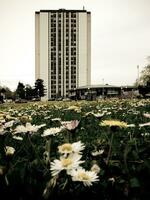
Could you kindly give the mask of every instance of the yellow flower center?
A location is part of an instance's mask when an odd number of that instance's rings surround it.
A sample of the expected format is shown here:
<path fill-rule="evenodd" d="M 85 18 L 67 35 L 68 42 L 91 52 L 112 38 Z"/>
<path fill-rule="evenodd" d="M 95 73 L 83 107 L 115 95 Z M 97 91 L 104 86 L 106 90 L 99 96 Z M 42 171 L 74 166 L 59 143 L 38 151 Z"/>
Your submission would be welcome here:
<path fill-rule="evenodd" d="M 65 144 L 61 146 L 61 151 L 66 151 L 71 152 L 72 150 L 72 145 L 68 143 Z"/>
<path fill-rule="evenodd" d="M 84 181 L 89 180 L 89 176 L 85 173 L 84 172 L 80 172 L 79 175 L 79 179 L 82 179 Z"/>
<path fill-rule="evenodd" d="M 62 161 L 62 166 L 66 168 L 67 167 L 72 164 L 72 160 L 68 158 L 64 159 Z"/>

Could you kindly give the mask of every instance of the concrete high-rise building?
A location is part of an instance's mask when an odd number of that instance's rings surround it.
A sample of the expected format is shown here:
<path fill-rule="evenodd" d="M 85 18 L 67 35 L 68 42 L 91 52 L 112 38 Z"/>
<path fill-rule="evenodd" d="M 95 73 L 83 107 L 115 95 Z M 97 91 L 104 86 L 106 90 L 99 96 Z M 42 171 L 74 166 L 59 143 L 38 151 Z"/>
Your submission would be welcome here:
<path fill-rule="evenodd" d="M 46 89 L 46 94 L 45 99 L 48 99 L 60 97 L 67 97 L 69 90 L 74 88 L 91 84 L 91 13 L 84 10 L 70 10 L 61 9 L 57 10 L 40 10 L 39 12 L 35 12 L 35 79 L 39 78 L 44 80 L 44 84 Z"/>

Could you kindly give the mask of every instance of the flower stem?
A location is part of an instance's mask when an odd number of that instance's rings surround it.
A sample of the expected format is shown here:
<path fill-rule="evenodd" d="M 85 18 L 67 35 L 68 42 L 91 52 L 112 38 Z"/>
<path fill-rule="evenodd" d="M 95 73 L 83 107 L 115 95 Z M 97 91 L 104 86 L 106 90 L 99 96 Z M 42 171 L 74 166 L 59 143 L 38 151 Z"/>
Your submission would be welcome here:
<path fill-rule="evenodd" d="M 51 160 L 51 136 L 48 141 L 48 143 L 47 148 L 49 157 L 48 158 L 50 164 Z"/>
<path fill-rule="evenodd" d="M 112 147 L 113 139 L 114 135 L 112 131 L 111 136 L 109 147 L 108 155 L 106 161 L 107 166 L 108 164 L 110 159 Z"/>

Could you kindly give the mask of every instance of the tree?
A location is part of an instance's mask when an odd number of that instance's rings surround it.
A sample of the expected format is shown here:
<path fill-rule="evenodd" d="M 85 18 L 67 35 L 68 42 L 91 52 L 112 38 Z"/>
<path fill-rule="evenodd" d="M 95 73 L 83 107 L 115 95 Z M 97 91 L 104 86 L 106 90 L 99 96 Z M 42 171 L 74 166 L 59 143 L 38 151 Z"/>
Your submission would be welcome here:
<path fill-rule="evenodd" d="M 139 80 L 136 81 L 136 85 L 138 86 L 139 92 L 143 97 L 145 97 L 150 94 L 150 64 L 148 64 L 148 66 L 147 64 L 141 72 L 141 74 Z"/>
<path fill-rule="evenodd" d="M 3 103 L 4 103 L 5 95 L 6 91 L 5 88 L 1 88 L 0 91 L 0 102 Z"/>
<path fill-rule="evenodd" d="M 16 95 L 18 98 L 25 99 L 25 87 L 23 83 L 19 82 L 16 90 Z"/>
<path fill-rule="evenodd" d="M 35 90 L 34 88 L 35 92 L 35 96 L 37 97 L 41 97 L 40 98 L 44 96 L 45 96 L 45 90 L 43 82 L 45 82 L 41 79 L 37 79 L 35 83 Z"/>
<path fill-rule="evenodd" d="M 5 89 L 5 95 L 6 99 L 13 99 L 13 92 L 7 87 L 3 88 Z"/>
<path fill-rule="evenodd" d="M 3 97 L 3 98 L 8 99 L 14 99 L 15 92 L 13 92 L 10 90 L 11 89 L 6 86 L 2 87 L 4 88 L 0 87 L 0 92 Z"/>
<path fill-rule="evenodd" d="M 25 97 L 27 100 L 31 100 L 33 98 L 34 94 L 34 90 L 28 83 L 25 88 Z"/>
<path fill-rule="evenodd" d="M 6 89 L 4 88 L 3 87 L 0 91 L 0 92 L 4 94 L 5 92 L 6 94 Z"/>
<path fill-rule="evenodd" d="M 149 86 L 150 84 L 150 64 L 146 65 L 148 66 L 145 66 L 141 73 L 139 80 L 139 81 L 138 85 L 147 86 Z"/>

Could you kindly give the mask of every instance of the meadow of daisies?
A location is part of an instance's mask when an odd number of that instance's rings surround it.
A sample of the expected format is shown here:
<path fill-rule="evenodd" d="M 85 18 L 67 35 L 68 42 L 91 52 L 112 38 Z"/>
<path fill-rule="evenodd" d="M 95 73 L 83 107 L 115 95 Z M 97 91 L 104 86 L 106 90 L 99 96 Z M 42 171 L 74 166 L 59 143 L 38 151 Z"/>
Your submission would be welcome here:
<path fill-rule="evenodd" d="M 92 199 L 102 199 L 106 200 L 119 199 L 123 200 L 128 199 L 138 200 L 150 198 L 149 184 L 150 180 L 150 99 L 130 100 L 109 99 L 111 100 L 91 101 L 53 102 L 42 103 L 12 104 L 0 105 L 0 192 L 2 199 L 13 198 L 16 200 L 27 200 L 62 199 L 64 198 L 77 200 L 87 196 Z"/>

